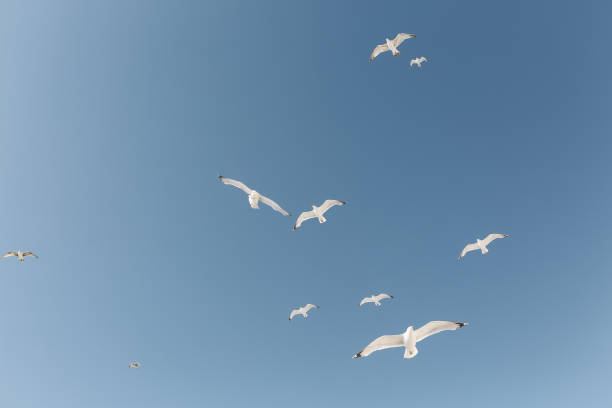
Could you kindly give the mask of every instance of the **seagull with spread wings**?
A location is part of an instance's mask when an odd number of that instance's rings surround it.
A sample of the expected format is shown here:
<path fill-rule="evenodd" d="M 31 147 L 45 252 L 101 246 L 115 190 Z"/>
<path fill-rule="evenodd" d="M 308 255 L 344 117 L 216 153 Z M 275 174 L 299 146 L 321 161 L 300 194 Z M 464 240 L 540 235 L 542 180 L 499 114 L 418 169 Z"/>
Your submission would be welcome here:
<path fill-rule="evenodd" d="M 10 251 L 1 257 L 5 258 L 13 256 L 18 257 L 19 261 L 23 262 L 27 256 L 32 256 L 36 258 L 38 258 L 38 256 L 33 253 L 29 251 L 21 252 L 23 251 L 20 250 L 16 251 Z"/>
<path fill-rule="evenodd" d="M 407 39 L 416 37 L 416 35 L 412 34 L 398 33 L 395 39 L 391 40 L 387 38 L 385 39 L 386 43 L 377 46 L 373 51 L 370 57 L 369 61 L 372 61 L 380 54 L 387 51 L 392 51 L 393 56 L 397 56 L 401 53 L 397 49 L 402 42 Z"/>
<path fill-rule="evenodd" d="M 249 188 L 242 182 L 219 175 L 218 177 L 221 182 L 225 184 L 234 186 L 244 191 L 248 195 L 248 199 L 251 207 L 255 209 L 259 209 L 258 202 L 260 201 L 267 205 L 271 207 L 275 210 L 286 216 L 292 215 L 286 211 L 282 208 L 275 202 L 269 198 L 264 196 L 260 194 L 256 191 Z"/>
<path fill-rule="evenodd" d="M 412 68 L 412 66 L 416 64 L 420 69 L 423 62 L 428 62 L 427 58 L 423 56 L 421 57 L 415 58 L 410 61 L 410 68 Z"/>
<path fill-rule="evenodd" d="M 305 318 L 309 317 L 308 316 L 308 311 L 312 309 L 313 308 L 320 308 L 319 306 L 312 304 L 308 304 L 304 306 L 297 309 L 294 309 L 290 314 L 289 321 L 291 321 L 295 315 L 300 314 Z"/>
<path fill-rule="evenodd" d="M 468 325 L 468 323 L 462 322 L 440 321 L 431 321 L 415 331 L 412 325 L 404 333 L 396 335 L 384 335 L 377 338 L 362 350 L 353 356 L 353 358 L 365 357 L 376 351 L 390 348 L 401 347 L 405 347 L 404 358 L 413 358 L 419 353 L 416 347 L 416 343 L 432 335 L 449 330 L 455 330 L 464 326 Z"/>
<path fill-rule="evenodd" d="M 509 236 L 505 234 L 498 234 L 492 233 L 494 234 L 489 234 L 486 238 L 482 240 L 478 239 L 476 243 L 468 244 L 462 251 L 458 258 L 460 260 L 467 254 L 465 253 L 472 251 L 480 249 L 483 255 L 484 254 L 488 253 L 487 245 L 491 243 L 494 240 L 500 238 L 505 238 Z"/>
<path fill-rule="evenodd" d="M 386 293 L 382 293 L 378 295 L 373 295 L 370 297 L 366 297 L 362 299 L 359 305 L 360 306 L 361 306 L 366 303 L 375 303 L 376 306 L 381 306 L 380 300 L 385 299 L 391 299 L 395 298 L 391 295 L 385 294 Z"/>
<path fill-rule="evenodd" d="M 327 200 L 319 207 L 312 205 L 313 210 L 301 213 L 296 222 L 293 228 L 295 230 L 300 227 L 303 222 L 309 219 L 318 218 L 320 224 L 326 222 L 326 218 L 322 215 L 326 212 L 332 207 L 337 205 L 340 206 L 347 204 L 347 202 L 338 200 Z"/>

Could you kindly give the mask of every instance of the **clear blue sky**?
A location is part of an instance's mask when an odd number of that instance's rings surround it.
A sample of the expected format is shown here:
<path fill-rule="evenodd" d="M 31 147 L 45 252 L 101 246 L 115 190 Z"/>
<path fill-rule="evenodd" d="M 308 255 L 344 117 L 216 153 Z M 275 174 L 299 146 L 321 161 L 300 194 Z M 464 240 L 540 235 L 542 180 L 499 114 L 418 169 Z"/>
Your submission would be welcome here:
<path fill-rule="evenodd" d="M 0 407 L 371 407 L 378 403 L 436 407 L 611 407 L 612 265 L 612 183 L 610 5 L 605 2 L 531 1 L 492 2 L 488 0 L 360 2 L 346 1 L 4 1 L 0 5 L 0 166 L 3 182 L 0 252 L 19 248 L 39 253 L 39 260 L 0 259 Z M 378 335 L 398 333 L 431 320 L 466 320 L 471 326 L 425 340 L 416 359 L 404 360 L 396 348 L 353 361 L 350 357 Z M 218 182 L 217 173 L 242 180 L 296 214 L 330 197 L 348 201 L 348 206 L 332 209 L 324 226 L 312 221 L 293 233 L 294 217 L 283 217 L 266 207 L 252 211 L 243 192 Z M 511 238 L 494 242 L 488 255 L 470 254 L 460 263 L 456 258 L 463 245 L 491 232 L 507 233 Z M 399 58 L 385 54 L 368 64 L 372 48 L 400 31 L 419 35 L 401 45 Z M 356 306 L 361 298 L 383 290 L 397 296 L 381 308 Z M 307 320 L 286 321 L 291 309 L 309 302 L 321 305 Z M 410 58 L 425 55 L 431 62 L 410 71 Z M 141 370 L 128 370 L 129 361 L 141 361 Z"/>

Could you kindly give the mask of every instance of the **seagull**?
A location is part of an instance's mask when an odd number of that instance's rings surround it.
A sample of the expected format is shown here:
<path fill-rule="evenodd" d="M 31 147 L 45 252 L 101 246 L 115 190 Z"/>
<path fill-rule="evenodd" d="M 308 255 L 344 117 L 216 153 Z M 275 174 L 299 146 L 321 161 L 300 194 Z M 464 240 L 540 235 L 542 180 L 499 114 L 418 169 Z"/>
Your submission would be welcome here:
<path fill-rule="evenodd" d="M 384 52 L 391 50 L 394 56 L 401 54 L 397 49 L 402 42 L 407 39 L 416 37 L 416 35 L 412 34 L 399 33 L 392 41 L 387 38 L 385 40 L 387 44 L 382 44 L 377 46 L 373 51 L 370 57 L 369 62 L 373 61 L 378 55 Z"/>
<path fill-rule="evenodd" d="M 423 56 L 419 58 L 415 58 L 410 61 L 410 66 L 412 69 L 412 67 L 415 63 L 420 68 L 422 63 L 424 62 L 428 62 L 427 58 Z"/>
<path fill-rule="evenodd" d="M 314 218 L 318 218 L 320 224 L 326 222 L 326 218 L 322 216 L 326 212 L 332 207 L 338 205 L 344 205 L 348 202 L 337 200 L 327 200 L 319 207 L 314 206 L 316 205 L 312 205 L 313 210 L 301 213 L 296 222 L 293 228 L 295 230 L 300 227 L 302 223 L 306 220 Z"/>
<path fill-rule="evenodd" d="M 303 315 L 304 319 L 308 317 L 308 311 L 312 309 L 313 308 L 320 308 L 319 306 L 312 304 L 308 304 L 300 308 L 296 309 L 294 309 L 291 313 L 289 319 L 290 322 L 294 316 L 298 314 L 299 314 Z"/>
<path fill-rule="evenodd" d="M 130 363 L 128 367 L 130 368 L 134 368 L 136 369 L 140 367 L 140 363 L 136 362 L 131 362 L 133 363 Z"/>
<path fill-rule="evenodd" d="M 430 336 L 446 330 L 455 330 L 464 326 L 468 325 L 468 323 L 462 322 L 438 321 L 431 321 L 417 330 L 410 326 L 404 333 L 396 335 L 384 335 L 377 338 L 362 350 L 353 356 L 353 358 L 365 357 L 376 351 L 396 347 L 405 347 L 404 358 L 413 358 L 419 353 L 416 347 L 416 343 Z"/>
<path fill-rule="evenodd" d="M 487 245 L 491 243 L 494 240 L 500 238 L 505 238 L 509 236 L 505 234 L 489 234 L 486 238 L 482 240 L 478 239 L 476 243 L 468 244 L 462 251 L 458 258 L 460 261 L 464 257 L 466 253 L 471 251 L 480 249 L 483 255 L 484 254 L 488 253 Z"/>
<path fill-rule="evenodd" d="M 231 185 L 241 189 L 248 194 L 248 199 L 251 207 L 255 209 L 259 209 L 258 203 L 260 200 L 265 204 L 271 207 L 275 210 L 286 216 L 292 215 L 286 211 L 282 208 L 274 201 L 260 194 L 256 191 L 252 190 L 240 181 L 235 180 L 219 175 L 218 178 L 222 183 Z"/>
<path fill-rule="evenodd" d="M 383 293 L 380 294 L 375 296 L 373 294 L 371 297 L 367 297 L 363 298 L 358 306 L 362 306 L 363 304 L 371 302 L 375 303 L 376 306 L 381 306 L 380 300 L 388 298 L 393 299 L 394 297 L 390 295 Z"/>
<path fill-rule="evenodd" d="M 21 252 L 23 251 L 20 250 L 16 251 L 10 251 L 1 257 L 5 258 L 13 256 L 17 257 L 19 260 L 23 262 L 27 256 L 32 256 L 36 258 L 38 258 L 38 256 L 33 253 L 29 251 Z"/>

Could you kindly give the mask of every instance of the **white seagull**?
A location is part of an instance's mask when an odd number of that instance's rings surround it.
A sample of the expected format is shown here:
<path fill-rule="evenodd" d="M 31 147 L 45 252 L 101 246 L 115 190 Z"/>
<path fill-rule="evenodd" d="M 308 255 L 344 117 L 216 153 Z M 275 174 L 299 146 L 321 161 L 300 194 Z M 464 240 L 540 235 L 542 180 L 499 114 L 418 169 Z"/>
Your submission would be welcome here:
<path fill-rule="evenodd" d="M 308 304 L 304 306 L 297 309 L 294 309 L 291 313 L 289 319 L 289 321 L 291 321 L 295 315 L 300 314 L 305 318 L 309 317 L 308 316 L 308 311 L 312 309 L 313 308 L 319 308 L 319 306 L 312 304 Z"/>
<path fill-rule="evenodd" d="M 420 68 L 422 63 L 424 62 L 428 62 L 427 58 L 423 56 L 421 57 L 412 59 L 410 62 L 410 66 L 412 69 L 412 66 L 416 64 Z"/>
<path fill-rule="evenodd" d="M 32 256 L 36 258 L 38 258 L 38 256 L 33 253 L 29 251 L 21 252 L 23 251 L 20 250 L 16 251 L 10 251 L 1 257 L 5 258 L 13 256 L 17 257 L 19 260 L 23 262 L 27 256 Z"/>
<path fill-rule="evenodd" d="M 322 216 L 326 212 L 332 207 L 338 205 L 344 205 L 348 202 L 337 200 L 327 200 L 319 207 L 314 206 L 316 205 L 312 205 L 313 210 L 301 213 L 296 222 L 293 228 L 295 230 L 300 227 L 302 223 L 306 220 L 314 218 L 318 218 L 320 224 L 326 222 L 326 218 Z"/>
<path fill-rule="evenodd" d="M 480 249 L 483 255 L 484 254 L 488 253 L 487 245 L 495 239 L 509 237 L 505 234 L 489 234 L 486 238 L 482 240 L 478 239 L 476 243 L 468 244 L 462 251 L 458 258 L 460 261 L 464 257 L 466 253 L 472 251 Z"/>
<path fill-rule="evenodd" d="M 401 54 L 397 49 L 402 42 L 407 39 L 416 37 L 416 35 L 412 34 L 398 33 L 394 40 L 391 40 L 387 38 L 385 40 L 387 44 L 383 44 L 376 46 L 371 55 L 369 60 L 370 62 L 380 54 L 387 51 L 391 50 L 394 56 Z"/>
<path fill-rule="evenodd" d="M 382 293 L 378 295 L 373 295 L 370 297 L 366 297 L 362 299 L 359 305 L 360 306 L 361 306 L 366 303 L 373 302 L 377 306 L 381 306 L 380 300 L 390 298 L 388 299 L 392 299 L 395 298 L 391 295 L 385 294 L 386 293 Z"/>
<path fill-rule="evenodd" d="M 416 343 L 430 336 L 446 330 L 455 330 L 464 326 L 468 325 L 468 323 L 462 322 L 438 321 L 431 321 L 415 331 L 412 325 L 404 333 L 396 335 L 384 335 L 377 338 L 362 350 L 353 356 L 353 358 L 365 357 L 376 351 L 397 347 L 405 347 L 404 358 L 413 358 L 419 353 L 416 347 Z"/>
<path fill-rule="evenodd" d="M 136 369 L 140 367 L 140 363 L 136 362 L 131 362 L 133 363 L 130 363 L 128 367 L 130 368 L 134 368 Z"/>
<path fill-rule="evenodd" d="M 248 199 L 251 207 L 255 209 L 259 209 L 258 203 L 260 200 L 265 204 L 271 207 L 275 210 L 286 216 L 292 215 L 286 211 L 282 208 L 274 201 L 260 194 L 256 191 L 249 188 L 243 183 L 239 181 L 235 180 L 219 175 L 218 178 L 222 183 L 234 186 L 242 190 L 248 194 Z"/>

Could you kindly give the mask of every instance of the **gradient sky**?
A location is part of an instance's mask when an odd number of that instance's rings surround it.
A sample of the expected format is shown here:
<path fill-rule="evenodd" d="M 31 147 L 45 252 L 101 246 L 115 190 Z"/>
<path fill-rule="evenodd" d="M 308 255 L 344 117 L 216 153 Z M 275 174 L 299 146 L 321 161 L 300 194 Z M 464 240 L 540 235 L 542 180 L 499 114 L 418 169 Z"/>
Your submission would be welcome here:
<path fill-rule="evenodd" d="M 605 2 L 533 1 L 226 1 L 4 1 L 0 2 L 0 167 L 3 177 L 1 250 L 34 250 L 41 259 L 0 259 L 0 407 L 370 407 L 380 404 L 427 407 L 611 407 L 612 265 L 612 184 L 610 4 Z M 416 359 L 403 360 L 403 349 L 385 350 L 355 361 L 350 357 L 379 335 L 398 333 L 431 320 L 469 321 L 469 327 L 425 340 Z M 241 180 L 297 214 L 330 197 L 350 202 L 346 207 L 332 209 L 324 226 L 312 221 L 291 232 L 295 217 L 284 217 L 264 206 L 258 211 L 250 208 L 245 194 L 216 180 L 216 173 Z M 370 50 L 399 31 L 419 35 L 401 45 L 399 58 L 384 54 L 369 64 Z M 474 252 L 458 263 L 457 256 L 465 244 L 494 231 L 511 237 L 493 243 L 486 257 Z M 381 307 L 356 307 L 361 298 L 383 291 L 396 296 Z M 291 309 L 310 302 L 321 305 L 305 320 L 286 321 Z M 410 70 L 410 58 L 425 55 L 431 62 Z M 143 363 L 139 371 L 126 368 L 131 360 Z"/>

